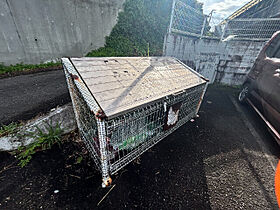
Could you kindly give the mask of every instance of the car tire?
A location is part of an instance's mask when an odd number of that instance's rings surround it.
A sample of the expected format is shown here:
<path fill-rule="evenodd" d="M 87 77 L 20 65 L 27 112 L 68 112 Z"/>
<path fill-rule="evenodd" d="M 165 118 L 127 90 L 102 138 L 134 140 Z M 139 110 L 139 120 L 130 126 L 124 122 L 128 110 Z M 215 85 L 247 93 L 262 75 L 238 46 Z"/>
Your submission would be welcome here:
<path fill-rule="evenodd" d="M 245 99 L 247 99 L 250 92 L 250 87 L 249 83 L 245 83 L 247 84 L 244 84 L 238 96 L 238 100 L 241 104 L 245 104 L 247 100 Z"/>

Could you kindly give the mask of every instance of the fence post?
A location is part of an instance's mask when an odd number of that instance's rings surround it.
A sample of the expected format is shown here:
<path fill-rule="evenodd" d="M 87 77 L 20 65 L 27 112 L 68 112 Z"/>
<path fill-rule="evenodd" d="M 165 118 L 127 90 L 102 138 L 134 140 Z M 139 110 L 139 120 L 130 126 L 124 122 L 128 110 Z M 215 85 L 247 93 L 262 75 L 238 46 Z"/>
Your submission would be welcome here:
<path fill-rule="evenodd" d="M 170 20 L 170 25 L 169 26 L 168 33 L 171 33 L 171 30 L 173 22 L 174 15 L 175 5 L 177 0 L 173 0 L 172 8 Z"/>
<path fill-rule="evenodd" d="M 206 24 L 207 18 L 207 17 L 205 14 L 203 25 L 201 31 L 200 38 L 202 38 Z"/>
<path fill-rule="evenodd" d="M 225 26 L 222 32 L 221 39 L 219 40 L 223 40 L 227 26 L 228 26 L 228 22 L 226 22 Z"/>

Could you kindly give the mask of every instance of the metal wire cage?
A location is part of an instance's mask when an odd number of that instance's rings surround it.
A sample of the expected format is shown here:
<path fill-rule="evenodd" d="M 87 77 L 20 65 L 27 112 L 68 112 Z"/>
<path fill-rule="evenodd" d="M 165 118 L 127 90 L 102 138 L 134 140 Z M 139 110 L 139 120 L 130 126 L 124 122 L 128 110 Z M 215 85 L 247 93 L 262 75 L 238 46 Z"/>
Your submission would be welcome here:
<path fill-rule="evenodd" d="M 106 114 L 106 110 L 98 102 L 87 84 L 89 80 L 86 82 L 71 60 L 63 57 L 62 61 L 77 123 L 81 136 L 86 146 L 102 174 L 103 181 L 101 186 L 105 187 L 111 184 L 111 178 L 109 177 L 118 171 L 172 132 L 188 121 L 196 116 L 208 84 L 203 77 L 192 70 L 186 68 L 183 64 L 176 60 L 177 66 L 183 67 L 191 74 L 193 78 L 197 78 L 196 84 L 192 84 L 189 88 L 181 90 L 175 93 L 169 94 L 154 100 L 148 102 L 111 116 Z M 119 60 L 119 64 L 123 62 L 123 58 Z"/>

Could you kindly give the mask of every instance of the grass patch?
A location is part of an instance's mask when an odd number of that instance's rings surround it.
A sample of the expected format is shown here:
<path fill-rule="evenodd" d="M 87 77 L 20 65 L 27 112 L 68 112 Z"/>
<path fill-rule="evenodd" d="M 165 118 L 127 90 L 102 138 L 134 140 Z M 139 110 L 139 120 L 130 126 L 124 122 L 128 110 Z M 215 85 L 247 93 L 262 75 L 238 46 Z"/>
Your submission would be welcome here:
<path fill-rule="evenodd" d="M 18 128 L 22 125 L 18 123 L 13 123 L 15 122 L 11 123 L 8 125 L 3 125 L 0 129 L 0 137 L 10 134 L 15 134 L 18 130 Z"/>
<path fill-rule="evenodd" d="M 38 64 L 18 64 L 7 66 L 0 64 L 0 75 L 3 74 L 7 74 L 15 72 L 29 71 L 32 70 L 42 69 L 46 69 L 54 67 L 62 68 L 61 63 L 59 62 L 48 62 L 50 63 Z"/>
<path fill-rule="evenodd" d="M 19 148 L 19 153 L 17 157 L 19 161 L 19 165 L 22 167 L 26 166 L 30 161 L 32 159 L 32 155 L 33 155 L 39 150 L 43 150 L 50 149 L 54 144 L 58 144 L 60 145 L 62 138 L 63 131 L 60 127 L 60 124 L 57 123 L 55 127 L 54 127 L 49 124 L 47 124 L 46 128 L 46 132 L 45 132 L 41 129 L 38 127 L 36 127 L 36 131 L 34 132 L 28 132 L 30 133 L 23 135 L 35 139 L 35 141 L 27 146 L 23 146 Z"/>

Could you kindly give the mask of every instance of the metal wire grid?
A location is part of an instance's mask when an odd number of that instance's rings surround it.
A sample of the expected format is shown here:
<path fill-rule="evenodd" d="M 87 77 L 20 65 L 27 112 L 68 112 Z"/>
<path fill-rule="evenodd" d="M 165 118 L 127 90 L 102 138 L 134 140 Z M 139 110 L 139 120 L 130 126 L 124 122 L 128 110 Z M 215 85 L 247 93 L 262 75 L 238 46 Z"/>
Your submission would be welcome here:
<path fill-rule="evenodd" d="M 98 170 L 102 171 L 100 153 L 100 149 L 98 137 L 98 129 L 96 120 L 94 114 L 93 114 L 80 93 L 73 81 L 73 79 L 67 71 L 66 69 L 65 71 L 68 87 L 71 97 L 74 110 L 76 119 L 81 137 L 85 144 L 90 154 L 94 160 L 96 164 Z"/>
<path fill-rule="evenodd" d="M 224 33 L 223 38 L 226 38 L 230 36 L 234 39 L 240 39 L 261 40 L 267 40 L 271 38 L 271 37 L 276 31 L 280 30 L 280 18 L 251 18 L 249 19 L 235 19 L 231 20 L 226 24 Z"/>
<path fill-rule="evenodd" d="M 196 110 L 206 84 L 203 84 L 187 90 L 187 91 L 176 96 L 171 96 L 167 99 L 142 108 L 105 122 L 107 130 L 108 143 L 107 146 L 109 165 L 111 174 L 115 173 L 126 165 L 132 161 L 165 137 L 196 115 Z M 164 130 L 164 127 L 167 108 L 179 102 L 182 102 L 179 113 L 178 121 L 176 125 L 168 130 Z"/>
<path fill-rule="evenodd" d="M 88 89 L 83 82 L 79 78 L 78 80 L 74 80 L 74 83 L 84 99 L 87 104 L 92 112 L 96 113 L 97 112 L 101 109 L 100 108 L 98 104 Z M 78 72 L 76 70 L 69 59 L 70 58 L 62 58 L 62 62 L 64 67 L 65 73 L 66 75 L 67 73 L 69 77 L 72 73 L 72 75 L 79 76 Z"/>
<path fill-rule="evenodd" d="M 171 27 L 171 32 L 183 33 L 187 34 L 200 36 L 201 34 L 202 29 L 204 26 L 204 19 L 207 17 L 203 15 L 202 11 L 197 10 L 186 4 L 178 0 L 174 0 L 173 12 L 172 13 L 171 22 L 170 29 Z"/>
<path fill-rule="evenodd" d="M 93 97 L 83 93 L 88 90 L 79 89 L 85 87 L 81 81 L 75 79 L 71 74 L 77 74 L 71 63 L 70 68 L 63 63 L 68 86 L 72 101 L 77 122 L 81 136 L 88 150 L 96 163 L 97 169 L 102 172 L 103 182 L 109 179 L 109 174 L 115 173 L 172 132 L 196 115 L 198 105 L 205 89 L 205 83 L 199 85 L 188 89 L 180 94 L 168 96 L 161 101 L 158 101 L 115 118 L 108 120 L 104 120 L 96 119 L 95 115 L 87 102 L 95 100 L 85 97 Z M 181 103 L 180 112 L 178 116 L 178 121 L 176 125 L 168 130 L 164 130 L 167 108 L 177 103 Z"/>
<path fill-rule="evenodd" d="M 274 33 L 280 29 L 280 18 L 237 18 L 227 22 L 225 26 L 222 30 L 222 34 L 217 37 L 217 35 L 210 37 L 214 38 L 225 39 L 229 37 L 230 39 L 243 40 L 249 40 L 264 41 L 269 40 Z M 208 17 L 201 12 L 203 11 L 197 10 L 190 6 L 179 0 L 174 0 L 174 3 L 171 16 L 170 32 L 178 33 L 195 36 L 206 37 L 203 33 L 208 24 L 205 21 Z"/>

